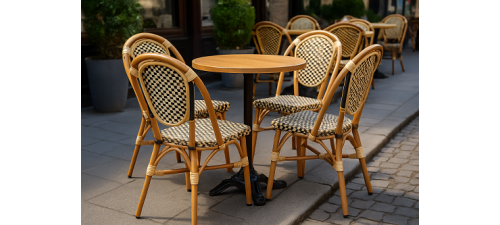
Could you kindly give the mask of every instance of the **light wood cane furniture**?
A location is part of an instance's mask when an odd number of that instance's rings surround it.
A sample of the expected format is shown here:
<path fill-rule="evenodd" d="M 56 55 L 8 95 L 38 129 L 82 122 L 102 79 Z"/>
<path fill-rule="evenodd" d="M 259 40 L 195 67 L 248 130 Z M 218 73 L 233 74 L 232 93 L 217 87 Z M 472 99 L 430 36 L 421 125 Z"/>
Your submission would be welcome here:
<path fill-rule="evenodd" d="M 306 60 L 294 57 L 277 55 L 242 54 L 236 55 L 220 55 L 208 56 L 195 59 L 192 62 L 194 68 L 200 70 L 224 73 L 235 73 L 237 77 L 239 73 L 243 73 L 244 79 L 243 101 L 244 123 L 249 126 L 252 126 L 252 116 L 253 110 L 252 103 L 253 99 L 252 97 L 253 75 L 256 73 L 279 73 L 283 72 L 280 76 L 281 80 L 284 72 L 299 70 L 306 68 Z M 253 157 L 249 157 L 249 163 L 252 181 L 252 198 L 255 205 L 265 205 L 266 201 L 264 196 L 261 192 L 259 184 L 261 176 L 253 168 Z M 217 186 L 210 191 L 210 193 L 216 193 L 213 195 L 217 195 L 223 192 L 226 187 L 236 184 L 243 179 L 232 176 L 231 179 L 224 180 Z M 252 155 L 252 136 L 248 135 L 246 139 L 248 155 Z M 286 182 L 275 181 L 282 184 L 286 187 Z M 269 180 L 265 177 L 265 183 Z M 241 174 L 241 170 L 236 174 Z"/>
<path fill-rule="evenodd" d="M 142 91 L 142 95 L 138 95 L 141 109 L 149 109 L 144 112 L 149 118 L 154 137 L 154 146 L 136 213 L 136 218 L 140 217 L 152 176 L 162 176 L 166 174 L 186 173 L 186 188 L 191 190 L 191 224 L 197 224 L 197 202 L 199 177 L 203 171 L 217 169 L 239 167 L 244 167 L 246 198 L 247 206 L 252 203 L 250 188 L 250 180 L 245 136 L 251 132 L 250 127 L 243 124 L 222 120 L 217 120 L 213 105 L 208 92 L 203 83 L 193 70 L 180 61 L 166 55 L 151 53 L 146 53 L 138 56 L 132 61 L 131 67 L 126 69 L 129 74 L 137 78 L 131 80 L 133 86 Z M 223 151 L 231 144 L 235 144 L 242 160 L 238 162 L 212 166 L 206 165 L 218 151 Z M 160 170 L 156 169 L 161 159 L 168 153 L 173 151 L 177 152 L 184 158 L 186 168 L 167 170 Z M 199 89 L 208 109 L 209 118 L 201 119 L 195 119 L 194 84 Z M 201 166 L 197 155 L 199 151 L 210 151 L 210 154 Z M 171 127 L 159 131 L 158 122 Z"/>
<path fill-rule="evenodd" d="M 329 32 L 319 30 L 317 31 L 312 31 L 297 37 L 287 49 L 284 55 L 287 55 L 295 49 L 294 56 L 303 59 L 307 61 L 307 68 L 294 72 L 293 80 L 294 84 L 294 95 L 279 95 L 283 82 L 284 73 L 281 73 L 275 97 L 260 99 L 254 101 L 253 103 L 256 109 L 255 117 L 252 132 L 252 158 L 255 153 L 255 149 L 258 133 L 267 130 L 271 130 L 272 127 L 261 128 L 260 125 L 267 114 L 272 111 L 278 112 L 283 116 L 307 110 L 318 111 L 322 105 L 321 101 L 327 85 L 330 70 L 334 67 L 334 71 L 338 71 L 342 53 L 343 46 L 340 41 L 336 36 Z M 299 96 L 299 83 L 307 87 L 319 87 L 319 92 L 316 99 L 302 96 Z M 299 170 L 298 177 L 303 177 L 302 169 L 305 165 L 305 161 L 298 161 L 298 166 Z M 296 155 L 300 156 L 304 153 L 298 150 Z M 335 72 L 332 79 L 330 80 L 334 80 Z"/>
<path fill-rule="evenodd" d="M 403 72 L 405 71 L 403 65 L 402 52 L 403 44 L 405 37 L 408 25 L 407 19 L 403 15 L 394 14 L 386 17 L 382 20 L 382 23 L 390 24 L 394 24 L 397 26 L 394 28 L 383 29 L 381 32 L 383 36 L 383 42 L 380 42 L 384 49 L 384 51 L 389 51 L 393 54 L 391 58 L 383 58 L 392 60 L 392 75 L 394 75 L 394 62 L 397 58 L 400 62 Z"/>
<path fill-rule="evenodd" d="M 374 33 L 375 31 L 373 27 L 370 22 L 367 21 L 362 19 L 352 19 L 347 22 L 349 22 L 355 24 L 361 27 L 365 32 L 363 43 L 360 46 L 359 52 L 360 52 L 365 48 L 373 44 L 374 38 Z M 371 87 L 372 85 L 372 89 L 374 89 L 374 78 L 372 81 Z M 364 46 L 363 44 L 364 42 Z"/>
<path fill-rule="evenodd" d="M 254 25 L 252 32 L 253 40 L 256 46 L 258 54 L 269 55 L 279 55 L 279 51 L 282 43 L 282 39 L 283 35 L 287 37 L 288 43 L 292 43 L 291 38 L 287 31 L 280 26 L 276 24 L 269 21 L 263 21 Z M 278 82 L 278 78 L 279 74 L 275 73 L 269 75 L 269 80 L 263 80 L 259 79 L 261 73 L 257 73 L 255 80 L 255 83 L 253 89 L 253 98 L 255 95 L 256 87 L 258 83 L 269 83 L 269 95 L 273 94 L 272 93 L 272 84 Z"/>
<path fill-rule="evenodd" d="M 323 30 L 333 33 L 336 37 L 337 36 L 342 44 L 342 59 L 340 63 L 340 67 L 337 69 L 342 69 L 350 59 L 354 58 L 358 53 L 360 48 L 363 44 L 364 37 L 366 32 L 360 27 L 349 22 L 339 22 L 331 25 Z"/>
<path fill-rule="evenodd" d="M 305 15 L 298 15 L 290 19 L 285 28 L 285 29 L 290 30 L 321 30 L 321 29 L 317 21 L 312 17 Z"/>
<path fill-rule="evenodd" d="M 383 50 L 382 46 L 377 44 L 368 47 L 347 63 L 343 70 L 337 76 L 334 81 L 329 83 L 328 91 L 322 101 L 323 106 L 328 106 L 335 91 L 344 79 L 344 84 L 340 110 L 338 115 L 326 114 L 328 107 L 322 107 L 319 113 L 310 111 L 304 111 L 278 118 L 272 121 L 272 126 L 275 131 L 275 135 L 272 153 L 271 154 L 271 163 L 269 176 L 269 180 L 273 180 L 278 161 L 284 161 L 322 159 L 328 163 L 336 170 L 338 174 L 340 194 L 342 206 L 342 210 L 344 217 L 348 217 L 348 209 L 345 183 L 343 171 L 343 163 L 342 158 L 358 159 L 361 165 L 366 186 L 369 196 L 373 193 L 369 176 L 367 169 L 362 146 L 358 130 L 359 122 L 366 98 L 370 89 L 369 87 L 370 83 L 373 78 L 373 74 L 381 61 Z M 305 148 L 311 151 L 316 155 L 303 155 L 295 157 L 290 157 L 280 156 L 280 151 L 287 139 L 292 136 L 296 137 L 299 143 L 297 151 L 301 151 L 305 152 Z M 342 150 L 346 140 L 349 140 L 356 150 L 356 154 L 342 154 Z M 319 144 L 324 148 L 326 152 L 322 153 L 307 144 L 308 140 Z M 269 183 L 267 187 L 266 199 L 270 200 L 272 192 L 272 183 Z M 322 142 L 329 139 L 331 150 Z M 282 130 L 287 133 L 280 139 Z M 348 118 L 347 115 L 353 116 L 353 119 Z"/>
<path fill-rule="evenodd" d="M 415 19 L 410 19 L 410 26 L 409 24 L 410 30 L 410 38 L 412 46 L 413 52 L 414 52 L 416 48 L 415 44 L 415 40 L 416 40 L 419 27 L 419 18 L 413 18 Z"/>
<path fill-rule="evenodd" d="M 142 53 L 154 53 L 170 55 L 170 50 L 178 60 L 185 63 L 183 58 L 174 46 L 169 41 L 162 37 L 151 33 L 139 33 L 129 38 L 124 45 L 122 55 L 125 68 L 130 68 L 130 61 Z M 149 118 L 143 114 L 141 124 L 136 141 L 134 151 L 128 171 L 128 177 L 131 177 L 134 169 L 137 156 L 142 145 L 153 145 L 154 141 L 153 140 L 145 141 L 144 138 L 150 129 L 151 127 Z M 213 100 L 212 103 L 214 107 L 217 117 L 225 120 L 225 112 L 230 108 L 230 103 L 226 101 L 219 101 Z M 195 100 L 195 118 L 207 118 L 209 115 L 207 107 L 204 100 Z M 230 162 L 229 154 L 229 150 L 226 148 L 225 153 L 226 164 Z M 180 154 L 176 152 L 177 163 L 181 163 L 181 158 Z M 132 83 L 132 79 L 138 79 L 127 73 L 130 82 Z M 135 94 L 140 95 L 141 91 L 133 87 Z M 232 172 L 232 168 L 227 168 L 227 172 Z M 142 111 L 146 111 L 146 109 L 141 109 Z"/>

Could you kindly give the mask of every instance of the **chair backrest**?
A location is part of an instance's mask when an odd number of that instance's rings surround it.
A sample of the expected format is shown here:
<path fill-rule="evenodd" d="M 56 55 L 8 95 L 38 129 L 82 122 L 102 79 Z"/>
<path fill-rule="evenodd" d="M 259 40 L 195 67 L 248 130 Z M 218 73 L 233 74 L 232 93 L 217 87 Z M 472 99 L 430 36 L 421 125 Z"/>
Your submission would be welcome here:
<path fill-rule="evenodd" d="M 128 77 L 141 107 L 142 111 L 148 112 L 147 105 L 137 82 L 135 82 L 135 86 L 133 80 L 137 81 L 137 77 L 132 76 L 129 71 L 130 67 L 131 60 L 142 54 L 149 53 L 155 53 L 162 54 L 170 56 L 170 51 L 174 54 L 177 59 L 184 63 L 184 60 L 180 54 L 177 50 L 169 41 L 162 37 L 154 34 L 148 33 L 139 33 L 129 38 L 125 43 L 123 47 L 122 56 L 123 63 Z"/>
<path fill-rule="evenodd" d="M 317 21 L 312 17 L 305 15 L 298 15 L 290 19 L 286 26 L 286 29 L 291 30 L 321 30 L 321 29 Z"/>
<path fill-rule="evenodd" d="M 298 89 L 298 83 L 299 83 L 307 87 L 316 87 L 320 86 L 318 95 L 318 99 L 322 99 L 330 71 L 333 66 L 336 67 L 334 71 L 338 71 L 341 59 L 342 45 L 339 39 L 334 35 L 332 33 L 320 30 L 308 32 L 297 37 L 287 49 L 283 55 L 287 55 L 295 49 L 294 53 L 294 57 L 304 59 L 307 63 L 306 68 L 294 72 L 294 94 L 299 96 Z M 277 95 L 281 92 L 281 87 L 283 80 L 284 73 L 281 73 L 278 84 Z"/>
<path fill-rule="evenodd" d="M 324 30 L 332 33 L 337 36 L 340 40 L 342 44 L 342 57 L 352 59 L 358 52 L 364 38 L 364 30 L 360 27 L 351 23 L 347 22 L 340 22 L 332 25 L 324 29 Z"/>
<path fill-rule="evenodd" d="M 340 22 L 347 21 L 352 19 L 356 19 L 357 18 L 350 15 L 347 15 L 343 16 L 340 20 Z"/>
<path fill-rule="evenodd" d="M 153 119 L 167 126 L 178 126 L 189 120 L 190 122 L 189 127 L 194 126 L 194 84 L 198 87 L 206 103 L 213 129 L 217 139 L 218 145 L 222 145 L 223 141 L 216 118 L 211 99 L 202 81 L 192 69 L 180 61 L 167 55 L 151 53 L 145 53 L 138 56 L 132 61 L 130 69 L 130 74 L 138 79 L 131 80 L 136 86 L 139 82 L 142 92 L 151 112 L 154 116 Z M 190 129 L 190 142 L 192 137 L 194 142 L 194 129 Z M 159 130 L 154 129 L 155 135 L 159 134 Z"/>
<path fill-rule="evenodd" d="M 362 19 L 352 19 L 347 22 L 355 24 L 359 26 L 365 31 L 374 31 L 374 29 L 370 22 L 367 21 Z"/>
<path fill-rule="evenodd" d="M 374 29 L 370 22 L 367 21 L 362 19 L 352 19 L 347 22 L 349 22 L 359 26 L 366 32 L 373 32 L 374 34 Z M 365 41 L 368 41 L 367 45 L 372 45 L 374 40 L 373 36 L 370 38 L 364 38 L 366 39 Z M 362 41 L 359 52 L 360 51 L 364 48 L 364 41 L 363 41 Z"/>
<path fill-rule="evenodd" d="M 334 82 L 330 82 L 325 98 L 323 98 L 323 106 L 327 106 L 341 82 L 344 81 L 343 91 L 336 130 L 335 134 L 342 134 L 343 121 L 345 114 L 353 116 L 352 124 L 358 124 L 364 104 L 368 95 L 373 75 L 381 60 L 383 55 L 383 49 L 381 45 L 377 44 L 367 47 L 346 64 L 346 66 L 339 73 Z M 325 114 L 328 107 L 322 107 L 320 111 L 315 125 L 311 133 L 311 135 L 315 137 L 322 122 L 324 114 Z"/>
<path fill-rule="evenodd" d="M 254 25 L 252 32 L 253 39 L 256 46 L 259 54 L 272 55 L 278 55 L 280 48 L 283 34 L 287 37 L 289 43 L 292 42 L 290 37 L 286 30 L 280 26 L 274 23 L 267 21 L 263 21 Z"/>
<path fill-rule="evenodd" d="M 403 40 L 404 42 L 404 37 L 406 33 L 408 24 L 407 20 L 404 16 L 396 14 L 395 14 L 385 17 L 382 21 L 382 23 L 396 24 L 396 28 L 383 29 L 382 31 L 384 39 L 386 43 L 390 40 L 396 40 L 402 44 Z"/>

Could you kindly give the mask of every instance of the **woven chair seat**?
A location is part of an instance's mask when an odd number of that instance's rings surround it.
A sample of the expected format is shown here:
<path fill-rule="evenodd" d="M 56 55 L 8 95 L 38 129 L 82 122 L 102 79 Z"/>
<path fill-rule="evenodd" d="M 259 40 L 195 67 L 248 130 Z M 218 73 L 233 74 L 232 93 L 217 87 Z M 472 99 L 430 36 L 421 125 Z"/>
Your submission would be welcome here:
<path fill-rule="evenodd" d="M 318 115 L 318 113 L 311 111 L 303 111 L 298 113 L 297 113 L 278 118 L 273 120 L 271 124 L 275 130 L 280 130 L 293 133 L 301 133 L 307 135 L 311 132 L 316 122 Z M 338 116 L 329 114 L 325 114 L 319 129 L 317 137 L 330 136 L 335 134 L 335 130 L 337 125 Z M 350 118 L 344 117 L 343 125 L 342 129 L 344 133 L 350 130 L 352 125 Z"/>
<path fill-rule="evenodd" d="M 195 118 L 199 119 L 208 117 L 209 113 L 206 104 L 204 100 L 195 100 Z M 212 100 L 213 108 L 214 106 L 214 111 L 217 113 L 222 113 L 228 111 L 230 104 L 229 102 L 223 101 Z"/>
<path fill-rule="evenodd" d="M 196 147 L 213 147 L 218 146 L 214 132 L 212 126 L 211 120 L 208 118 L 204 119 L 195 119 L 195 139 Z M 222 138 L 225 143 L 232 140 L 237 140 L 244 136 L 248 135 L 251 131 L 250 127 L 244 124 L 238 123 L 233 122 L 225 120 L 217 120 L 221 134 Z M 189 123 L 185 123 L 176 127 L 167 128 L 161 131 L 163 141 L 169 143 L 184 146 L 188 146 L 189 136 Z"/>
<path fill-rule="evenodd" d="M 321 106 L 321 101 L 319 100 L 307 97 L 291 95 L 283 95 L 281 96 L 273 97 L 255 100 L 253 103 L 256 108 L 260 108 L 269 109 L 276 111 L 290 113 L 294 113 L 306 110 L 316 109 Z"/>
<path fill-rule="evenodd" d="M 384 42 L 379 42 L 379 44 L 381 44 L 384 50 L 392 50 L 390 51 L 399 50 L 401 46 L 401 44 L 399 43 L 387 43 L 387 44 Z"/>

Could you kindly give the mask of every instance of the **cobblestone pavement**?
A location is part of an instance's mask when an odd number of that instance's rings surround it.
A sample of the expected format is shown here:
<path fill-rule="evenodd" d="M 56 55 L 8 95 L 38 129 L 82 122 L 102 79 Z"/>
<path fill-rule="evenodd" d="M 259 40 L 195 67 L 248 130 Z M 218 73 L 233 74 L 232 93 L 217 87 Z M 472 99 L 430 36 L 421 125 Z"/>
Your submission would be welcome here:
<path fill-rule="evenodd" d="M 391 140 L 368 164 L 367 163 L 374 194 L 370 196 L 367 194 L 361 170 L 346 184 L 349 209 L 349 218 L 343 218 L 339 194 L 339 190 L 336 191 L 333 196 L 326 201 L 311 213 L 301 224 L 306 225 L 333 224 L 405 224 L 414 225 L 419 223 L 419 117 L 417 117 L 396 135 Z"/>

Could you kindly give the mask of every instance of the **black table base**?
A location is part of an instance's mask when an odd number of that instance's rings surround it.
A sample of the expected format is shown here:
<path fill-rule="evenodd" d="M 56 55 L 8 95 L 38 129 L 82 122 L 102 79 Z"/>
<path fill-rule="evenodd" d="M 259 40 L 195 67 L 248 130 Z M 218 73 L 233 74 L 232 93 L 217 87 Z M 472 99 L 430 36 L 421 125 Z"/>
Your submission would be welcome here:
<path fill-rule="evenodd" d="M 258 175 L 257 171 L 251 169 L 250 174 L 251 190 L 253 203 L 257 206 L 265 205 L 266 201 L 265 197 L 262 193 L 260 184 L 261 182 L 267 184 L 269 178 L 263 174 Z M 243 169 L 240 169 L 240 171 L 228 179 L 223 180 L 223 181 L 209 192 L 209 196 L 214 196 L 222 194 L 223 191 L 230 187 L 235 187 L 241 192 L 245 193 L 245 186 Z M 275 180 L 273 183 L 273 189 L 278 189 L 285 188 L 288 184 L 284 181 Z"/>
<path fill-rule="evenodd" d="M 250 134 L 246 136 L 246 143 L 247 155 L 249 160 L 250 174 L 251 190 L 253 203 L 258 206 L 265 205 L 266 201 L 265 196 L 261 193 L 260 182 L 267 183 L 268 179 L 264 174 L 258 175 L 253 166 L 252 151 L 252 135 Z M 252 107 L 253 99 L 253 74 L 244 74 L 244 124 L 252 128 L 253 122 L 253 105 Z M 209 195 L 212 196 L 219 195 L 225 190 L 230 187 L 236 187 L 241 190 L 245 191 L 244 180 L 244 176 L 243 169 L 240 169 L 240 171 L 229 179 L 225 179 L 218 185 L 210 191 Z M 285 181 L 273 181 L 273 189 L 283 188 L 287 185 Z"/>

